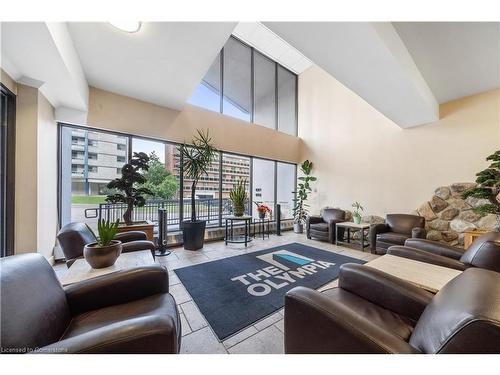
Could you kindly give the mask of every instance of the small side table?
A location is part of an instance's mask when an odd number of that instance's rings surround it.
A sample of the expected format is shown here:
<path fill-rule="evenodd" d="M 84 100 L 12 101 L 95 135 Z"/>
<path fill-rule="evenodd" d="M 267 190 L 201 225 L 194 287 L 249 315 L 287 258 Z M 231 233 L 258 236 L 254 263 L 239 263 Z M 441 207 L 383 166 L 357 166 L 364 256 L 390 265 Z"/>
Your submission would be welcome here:
<path fill-rule="evenodd" d="M 225 222 L 225 235 L 224 240 L 226 245 L 229 243 L 244 243 L 246 248 L 248 243 L 252 241 L 252 237 L 250 236 L 250 232 L 252 220 L 252 216 L 229 216 L 224 218 Z M 244 223 L 244 236 L 234 236 L 234 222 L 243 221 Z"/>
<path fill-rule="evenodd" d="M 489 231 L 476 229 L 477 230 L 465 231 L 464 234 L 464 248 L 467 249 L 472 243 L 475 239 L 488 232 Z"/>
<path fill-rule="evenodd" d="M 351 244 L 350 235 L 351 230 L 360 232 L 361 240 L 360 238 L 361 251 L 365 251 L 363 250 L 370 245 L 367 241 L 365 244 L 365 238 L 369 236 L 365 234 L 365 230 L 369 230 L 371 224 L 363 223 L 357 224 L 353 222 L 342 222 L 336 224 L 336 245 L 343 244 Z M 339 228 L 343 228 L 347 230 L 347 241 L 339 240 L 338 231 L 339 233 Z"/>
<path fill-rule="evenodd" d="M 256 234 L 255 227 L 256 225 L 258 228 L 258 233 L 259 237 L 262 236 L 263 241 L 267 235 L 268 239 L 270 235 L 270 222 L 271 222 L 269 218 L 259 218 L 255 220 L 254 221 L 254 238 L 256 238 Z"/>

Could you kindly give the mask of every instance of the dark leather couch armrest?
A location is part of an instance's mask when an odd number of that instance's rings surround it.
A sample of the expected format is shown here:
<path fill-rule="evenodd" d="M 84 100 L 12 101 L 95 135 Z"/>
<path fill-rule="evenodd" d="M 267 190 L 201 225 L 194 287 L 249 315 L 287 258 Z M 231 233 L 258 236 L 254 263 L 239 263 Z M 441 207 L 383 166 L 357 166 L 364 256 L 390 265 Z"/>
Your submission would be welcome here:
<path fill-rule="evenodd" d="M 307 216 L 306 221 L 306 233 L 309 239 L 309 236 L 310 224 L 320 223 L 324 222 L 323 221 L 322 217 L 318 216 Z"/>
<path fill-rule="evenodd" d="M 321 216 L 308 216 L 306 220 L 307 225 L 311 224 L 320 223 L 324 222 Z"/>
<path fill-rule="evenodd" d="M 129 231 L 127 232 L 117 233 L 114 237 L 115 240 L 119 240 L 123 243 L 134 241 L 145 240 L 147 240 L 147 237 L 144 231 Z"/>
<path fill-rule="evenodd" d="M 146 240 L 138 240 L 136 241 L 128 242 L 122 244 L 122 252 L 126 253 L 127 252 L 131 252 L 145 250 L 150 250 L 154 252 L 155 248 L 156 248 L 154 243 L 150 241 Z"/>
<path fill-rule="evenodd" d="M 379 270 L 370 267 L 366 265 L 362 265 L 351 263 L 346 263 L 340 267 L 339 283 L 339 287 L 363 298 L 379 306 L 408 318 L 416 322 L 426 307 L 431 301 L 434 295 L 431 293 L 408 282 Z"/>
<path fill-rule="evenodd" d="M 40 348 L 37 353 L 59 354 L 72 353 L 98 353 L 107 354 L 144 353 L 179 353 L 176 326 L 172 316 L 164 316 L 154 315 L 152 316 L 138 317 L 117 324 L 109 325 L 93 330 L 59 341 L 47 346 Z"/>
<path fill-rule="evenodd" d="M 431 253 L 459 260 L 462 255 L 464 251 L 455 247 L 450 246 L 439 242 L 422 239 L 412 239 L 414 238 L 405 240 L 405 246 L 422 250 Z"/>
<path fill-rule="evenodd" d="M 285 299 L 285 354 L 313 354 L 328 353 L 332 354 L 355 353 L 414 353 L 418 351 L 400 338 L 385 331 L 361 315 L 355 314 L 350 310 L 339 304 L 336 304 L 327 297 L 314 290 L 302 287 L 297 287 L 287 292 Z"/>
<path fill-rule="evenodd" d="M 425 239 L 426 237 L 426 232 L 425 228 L 417 227 L 416 227 L 412 229 L 412 238 L 420 238 Z"/>
<path fill-rule="evenodd" d="M 163 293 L 168 293 L 169 287 L 168 272 L 166 268 L 158 264 L 132 268 L 69 285 L 64 288 L 72 315 L 109 306 L 121 304 L 140 299 L 156 294 Z"/>
<path fill-rule="evenodd" d="M 467 267 L 465 264 L 455 259 L 413 248 L 405 246 L 392 246 L 388 248 L 387 254 L 389 254 L 419 261 L 445 267 L 459 270 L 464 271 Z"/>
<path fill-rule="evenodd" d="M 376 238 L 377 234 L 382 233 L 388 232 L 390 228 L 387 224 L 372 224 L 370 227 L 370 249 L 371 253 L 375 253 L 376 251 Z"/>

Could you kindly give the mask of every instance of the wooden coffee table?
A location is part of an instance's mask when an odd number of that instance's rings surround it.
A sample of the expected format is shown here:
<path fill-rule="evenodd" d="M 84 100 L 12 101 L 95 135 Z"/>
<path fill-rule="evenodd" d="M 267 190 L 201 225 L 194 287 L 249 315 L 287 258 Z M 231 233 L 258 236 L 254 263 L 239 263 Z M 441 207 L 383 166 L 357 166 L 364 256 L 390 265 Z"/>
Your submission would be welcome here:
<path fill-rule="evenodd" d="M 431 292 L 436 293 L 447 283 L 463 272 L 461 271 L 421 262 L 401 257 L 386 254 L 365 264 L 365 266 L 371 267 L 382 271 L 402 279 L 410 282 L 415 285 Z"/>
<path fill-rule="evenodd" d="M 126 253 L 122 253 L 118 258 L 113 266 L 99 269 L 92 269 L 85 259 L 78 259 L 71 265 L 67 272 L 61 280 L 63 286 L 104 275 L 116 272 L 124 269 L 141 266 L 150 265 L 155 263 L 154 259 L 150 250 L 144 250 L 142 251 L 138 251 Z"/>

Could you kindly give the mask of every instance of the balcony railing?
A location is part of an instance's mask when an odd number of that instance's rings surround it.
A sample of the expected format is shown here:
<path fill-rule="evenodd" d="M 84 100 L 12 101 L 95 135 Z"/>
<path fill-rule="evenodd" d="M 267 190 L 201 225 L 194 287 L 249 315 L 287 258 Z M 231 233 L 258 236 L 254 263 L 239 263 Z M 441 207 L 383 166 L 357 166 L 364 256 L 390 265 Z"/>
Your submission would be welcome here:
<path fill-rule="evenodd" d="M 191 200 L 187 198 L 183 202 L 183 214 L 181 218 L 180 199 L 170 199 L 150 200 L 142 207 L 134 207 L 132 221 L 143 221 L 148 220 L 154 223 L 158 223 L 158 209 L 162 208 L 166 210 L 167 231 L 178 231 L 180 220 L 190 220 Z M 219 199 L 205 198 L 195 200 L 197 218 L 200 220 L 207 220 L 207 226 L 218 226 L 221 224 L 219 214 L 221 201 Z M 103 219 L 112 221 L 121 220 L 127 207 L 125 204 L 117 204 L 101 203 L 98 207 L 85 209 L 85 219 Z M 232 205 L 229 199 L 222 199 L 222 218 L 232 214 Z M 250 208 L 248 203 L 245 211 L 249 212 Z"/>

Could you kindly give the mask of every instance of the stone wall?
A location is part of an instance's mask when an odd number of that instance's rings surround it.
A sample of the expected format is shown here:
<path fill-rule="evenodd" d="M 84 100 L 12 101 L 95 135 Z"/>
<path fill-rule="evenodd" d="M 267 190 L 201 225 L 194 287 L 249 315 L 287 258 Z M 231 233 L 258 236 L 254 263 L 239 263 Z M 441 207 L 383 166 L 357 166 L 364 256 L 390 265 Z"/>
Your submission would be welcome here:
<path fill-rule="evenodd" d="M 463 192 L 476 186 L 476 183 L 455 183 L 449 186 L 443 186 L 436 189 L 431 199 L 420 206 L 415 212 L 419 215 L 425 217 L 426 221 L 427 239 L 446 243 L 450 245 L 463 245 L 465 231 L 476 229 L 482 229 L 490 231 L 494 231 L 497 224 L 498 215 L 490 214 L 482 216 L 474 212 L 473 208 L 489 202 L 488 200 L 469 197 L 465 200 L 461 198 Z"/>

